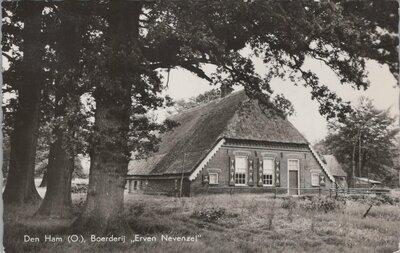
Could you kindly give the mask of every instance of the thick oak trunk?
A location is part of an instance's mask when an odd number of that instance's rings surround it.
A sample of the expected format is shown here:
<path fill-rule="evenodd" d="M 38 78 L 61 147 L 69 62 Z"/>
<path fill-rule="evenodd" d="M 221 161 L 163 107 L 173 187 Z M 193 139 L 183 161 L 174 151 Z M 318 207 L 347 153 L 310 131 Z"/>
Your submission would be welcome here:
<path fill-rule="evenodd" d="M 41 92 L 43 81 L 41 59 L 44 53 L 44 47 L 41 41 L 41 13 L 43 9 L 43 4 L 39 2 L 21 2 L 19 6 L 24 24 L 24 28 L 22 33 L 23 41 L 23 54 L 21 80 L 17 86 L 18 94 L 18 108 L 16 114 L 14 130 L 11 137 L 11 146 L 9 170 L 6 186 L 3 194 L 4 204 L 21 204 L 31 202 L 36 202 L 41 199 L 36 189 L 34 181 L 34 173 L 36 150 L 39 126 L 39 119 Z"/>
<path fill-rule="evenodd" d="M 113 53 L 109 60 L 109 77 L 107 82 L 97 87 L 95 92 L 96 108 L 94 127 L 98 136 L 92 144 L 88 194 L 85 209 L 81 216 L 74 224 L 76 229 L 85 229 L 98 234 L 108 234 L 116 231 L 120 233 L 129 232 L 130 228 L 125 222 L 122 216 L 124 195 L 125 178 L 127 171 L 130 155 L 128 148 L 128 136 L 131 101 L 131 90 L 130 75 L 136 74 L 128 71 L 128 62 L 123 59 L 125 55 L 120 52 L 129 52 L 135 47 L 138 36 L 138 21 L 141 10 L 141 3 L 132 1 L 110 1 L 109 26 L 110 35 L 108 42 Z"/>
<path fill-rule="evenodd" d="M 72 214 L 71 187 L 72 170 L 73 169 L 71 160 L 63 148 L 60 142 L 56 141 L 51 146 L 49 156 L 49 161 L 47 175 L 47 188 L 45 197 L 37 213 L 39 215 L 49 216 L 57 218 L 69 218 Z"/>
<path fill-rule="evenodd" d="M 81 229 L 85 229 L 96 233 L 105 234 L 122 229 L 123 233 L 128 228 L 124 223 L 122 215 L 123 207 L 123 198 L 125 182 L 125 177 L 126 169 L 128 164 L 122 153 L 117 157 L 113 155 L 111 151 L 103 150 L 97 150 L 91 157 L 91 163 L 89 181 L 89 186 L 86 205 L 84 212 L 76 223 Z"/>
<path fill-rule="evenodd" d="M 129 159 L 129 154 L 127 148 L 127 132 L 129 125 L 129 111 L 130 101 L 129 96 L 120 93 L 112 99 L 99 99 L 96 104 L 95 127 L 101 136 L 93 145 L 93 149 L 91 153 L 91 161 L 89 179 L 89 185 L 85 209 L 74 225 L 78 230 L 86 230 L 102 234 L 112 233 L 118 230 L 118 232 L 125 232 L 129 229 L 124 222 L 122 218 L 125 180 Z M 125 93 L 130 94 L 129 85 Z M 123 99 L 116 99 L 122 96 L 126 97 Z"/>
<path fill-rule="evenodd" d="M 73 148 L 70 143 L 66 143 L 67 135 L 73 135 L 74 131 L 71 128 L 73 123 L 66 122 L 61 126 L 57 126 L 54 130 L 55 140 L 50 147 L 48 168 L 47 171 L 47 189 L 45 197 L 36 215 L 46 216 L 58 218 L 67 218 L 72 216 L 71 183 L 74 161 Z M 63 2 L 60 6 L 60 14 L 61 26 L 57 46 L 57 52 L 59 56 L 59 69 L 61 76 L 55 85 L 56 98 L 55 117 L 65 117 L 67 112 L 71 112 L 70 108 L 72 103 L 80 104 L 79 95 L 74 93 L 76 84 L 73 77 L 70 72 L 78 67 L 81 44 L 80 19 L 78 14 L 79 10 L 79 3 L 73 2 Z M 67 119 L 68 122 L 73 119 Z M 75 136 L 69 136 L 71 139 Z"/>

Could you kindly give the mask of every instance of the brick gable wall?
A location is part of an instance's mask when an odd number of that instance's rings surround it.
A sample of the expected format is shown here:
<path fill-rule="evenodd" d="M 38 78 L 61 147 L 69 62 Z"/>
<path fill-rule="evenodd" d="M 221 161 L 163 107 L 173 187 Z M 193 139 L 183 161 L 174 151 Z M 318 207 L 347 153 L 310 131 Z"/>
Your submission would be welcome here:
<path fill-rule="evenodd" d="M 325 176 L 326 181 L 326 185 L 320 187 L 328 190 L 331 186 L 331 183 L 319 164 L 307 146 L 292 146 L 288 145 L 277 147 L 276 144 L 268 146 L 262 146 L 240 145 L 232 143 L 226 143 L 215 155 L 206 166 L 199 174 L 195 180 L 190 183 L 190 190 L 191 194 L 215 193 L 236 193 L 241 192 L 245 193 L 253 192 L 257 193 L 264 192 L 275 192 L 275 186 L 257 186 L 258 177 L 259 161 L 263 156 L 274 158 L 280 162 L 280 186 L 285 188 L 288 187 L 288 159 L 298 159 L 300 163 L 299 178 L 299 188 L 313 188 L 309 190 L 302 190 L 299 194 L 318 193 L 318 187 L 311 186 L 311 173 L 315 172 Z M 246 154 L 249 159 L 253 160 L 254 170 L 254 186 L 230 186 L 229 183 L 230 176 L 229 171 L 230 161 L 235 155 Z M 212 185 L 203 182 L 204 177 L 209 173 L 218 171 L 219 177 L 218 185 Z M 286 193 L 288 189 L 278 189 L 278 193 Z"/>
<path fill-rule="evenodd" d="M 301 190 L 300 194 L 319 194 L 319 188 L 324 189 L 330 189 L 332 184 L 320 165 L 306 145 L 277 144 L 275 143 L 266 144 L 251 142 L 227 141 L 216 153 L 213 157 L 198 175 L 195 180 L 191 181 L 185 178 L 183 184 L 183 195 L 188 196 L 201 194 L 224 193 L 263 193 L 268 192 L 273 193 L 276 191 L 275 186 L 258 186 L 259 161 L 264 157 L 268 157 L 273 158 L 279 161 L 280 175 L 280 188 L 276 189 L 279 194 L 283 194 L 287 193 L 288 181 L 288 159 L 298 159 L 300 167 L 299 172 L 299 188 L 312 188 L 305 190 Z M 235 155 L 246 155 L 249 159 L 253 161 L 253 180 L 254 182 L 252 186 L 232 186 L 229 184 L 230 178 L 230 160 L 234 159 Z M 142 178 L 143 192 L 149 194 L 163 194 L 171 196 L 179 196 L 180 178 L 172 179 L 160 177 L 156 179 L 146 178 Z M 326 185 L 320 187 L 311 185 L 311 172 L 315 172 L 325 176 L 326 181 Z M 209 173 L 218 173 L 218 185 L 213 185 L 204 182 L 204 177 L 209 175 Z M 325 190 L 320 192 L 327 193 Z M 146 179 L 148 183 L 145 185 Z"/>

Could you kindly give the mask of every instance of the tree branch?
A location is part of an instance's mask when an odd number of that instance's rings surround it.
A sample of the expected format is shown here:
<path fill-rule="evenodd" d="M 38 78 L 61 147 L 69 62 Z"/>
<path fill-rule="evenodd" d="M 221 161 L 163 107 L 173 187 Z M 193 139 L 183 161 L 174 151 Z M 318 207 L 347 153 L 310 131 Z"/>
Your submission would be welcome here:
<path fill-rule="evenodd" d="M 8 54 L 4 52 L 2 52 L 2 57 L 3 55 L 6 59 L 7 57 L 7 60 L 11 62 L 15 60 L 15 58 L 14 58 Z"/>
<path fill-rule="evenodd" d="M 212 82 L 212 79 L 208 76 L 205 73 L 202 69 L 189 64 L 180 64 L 181 67 L 197 75 L 197 76 L 210 82 Z"/>

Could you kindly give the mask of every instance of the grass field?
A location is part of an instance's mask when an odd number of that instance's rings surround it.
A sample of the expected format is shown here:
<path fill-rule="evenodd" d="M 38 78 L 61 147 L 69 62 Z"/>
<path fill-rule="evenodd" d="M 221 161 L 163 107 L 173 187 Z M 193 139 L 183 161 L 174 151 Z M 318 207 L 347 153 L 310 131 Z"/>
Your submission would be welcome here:
<path fill-rule="evenodd" d="M 310 201 L 296 198 L 288 199 L 280 198 L 274 199 L 266 195 L 216 195 L 177 199 L 169 197 L 132 194 L 126 194 L 125 217 L 134 231 L 132 235 L 127 235 L 127 240 L 133 239 L 135 234 L 142 236 L 154 236 L 157 241 L 127 243 L 115 242 L 89 242 L 90 235 L 83 236 L 87 243 L 67 243 L 67 236 L 72 233 L 65 229 L 72 220 L 34 220 L 30 217 L 35 207 L 21 209 L 11 208 L 5 211 L 5 243 L 7 252 L 168 252 L 301 252 L 360 252 L 393 252 L 397 250 L 400 239 L 400 203 L 393 205 L 385 204 L 373 206 L 366 218 L 361 218 L 369 206 L 366 201 L 347 201 L 332 211 L 313 209 Z M 197 242 L 169 242 L 161 241 L 161 235 L 184 237 L 198 235 Z M 84 194 L 74 194 L 75 212 L 79 212 L 84 199 Z M 43 242 L 44 234 L 62 237 L 63 242 Z M 24 235 L 40 238 L 40 243 L 24 243 Z"/>

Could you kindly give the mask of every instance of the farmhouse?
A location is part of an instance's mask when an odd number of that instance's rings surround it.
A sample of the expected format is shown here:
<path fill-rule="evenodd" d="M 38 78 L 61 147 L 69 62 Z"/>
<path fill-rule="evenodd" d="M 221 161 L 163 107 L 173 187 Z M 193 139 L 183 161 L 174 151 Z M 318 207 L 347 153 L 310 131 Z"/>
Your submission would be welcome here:
<path fill-rule="evenodd" d="M 275 192 L 297 195 L 307 193 L 316 193 L 322 188 L 328 189 L 333 186 L 335 180 L 307 141 L 289 121 L 276 113 L 273 108 L 266 108 L 262 106 L 255 100 L 249 100 L 244 91 L 240 91 L 183 112 L 172 117 L 179 125 L 171 131 L 164 134 L 158 152 L 147 159 L 130 161 L 127 179 L 127 187 L 129 192 L 139 191 L 150 194 L 166 194 L 174 196 L 181 194 L 185 196 L 210 193 Z"/>

